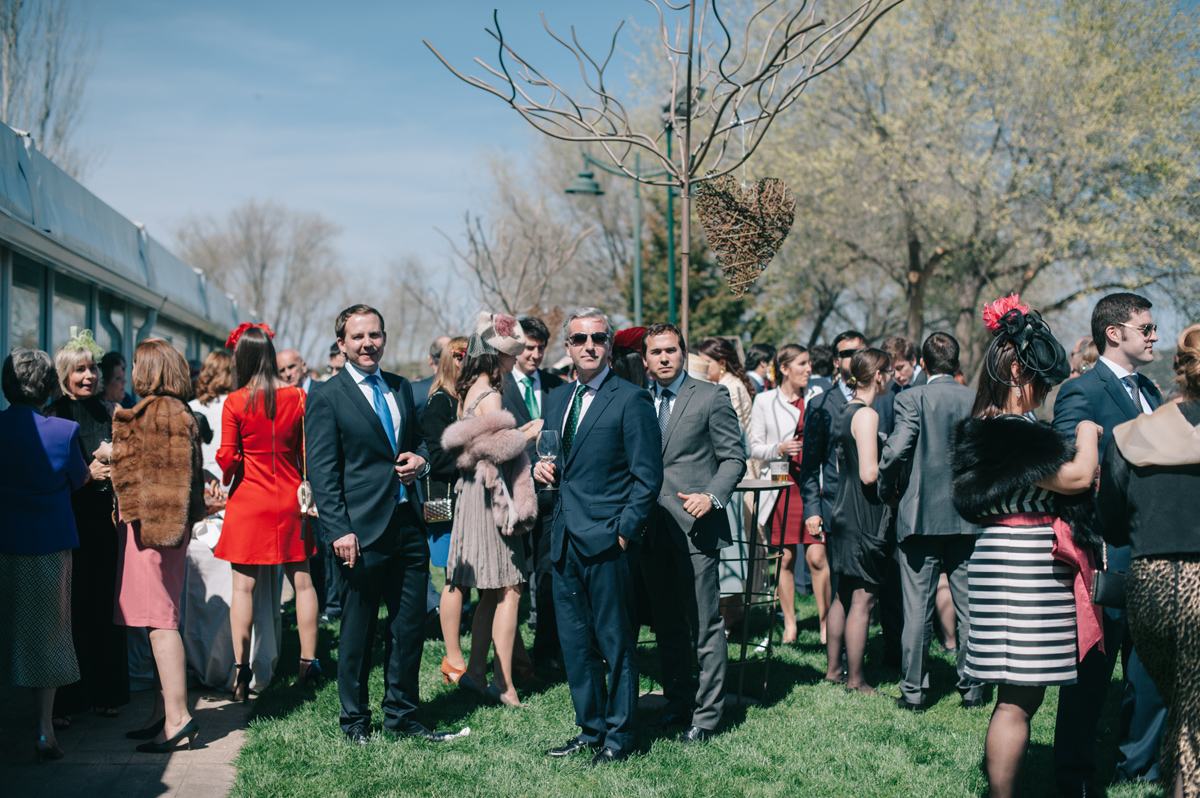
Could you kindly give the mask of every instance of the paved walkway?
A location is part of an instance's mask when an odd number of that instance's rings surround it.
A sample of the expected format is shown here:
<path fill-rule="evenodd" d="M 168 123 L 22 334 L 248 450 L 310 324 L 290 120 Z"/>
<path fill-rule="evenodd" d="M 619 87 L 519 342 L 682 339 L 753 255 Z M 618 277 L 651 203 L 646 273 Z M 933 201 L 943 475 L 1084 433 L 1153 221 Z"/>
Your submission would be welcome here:
<path fill-rule="evenodd" d="M 189 702 L 200 729 L 196 750 L 179 750 L 166 756 L 135 752 L 137 741 L 125 740 L 124 733 L 140 725 L 153 706 L 152 690 L 135 691 L 130 704 L 122 708 L 119 718 L 108 718 L 86 713 L 74 717 L 71 728 L 58 731 L 58 740 L 66 755 L 61 761 L 33 764 L 33 704 L 29 690 L 0 686 L 0 794 L 8 798 L 84 795 L 93 798 L 108 796 L 135 798 L 166 796 L 214 798 L 228 794 L 234 779 L 233 761 L 243 742 L 247 709 L 206 688 L 189 691 Z"/>

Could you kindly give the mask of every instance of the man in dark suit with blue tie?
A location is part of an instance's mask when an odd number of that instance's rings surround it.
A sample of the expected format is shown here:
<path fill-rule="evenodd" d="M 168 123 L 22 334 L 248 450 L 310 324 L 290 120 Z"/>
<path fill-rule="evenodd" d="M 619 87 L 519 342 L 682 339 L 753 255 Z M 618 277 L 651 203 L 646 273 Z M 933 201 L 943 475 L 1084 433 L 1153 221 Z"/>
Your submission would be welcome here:
<path fill-rule="evenodd" d="M 1140 662 L 1127 631 L 1124 610 L 1104 609 L 1105 654 L 1095 649 L 1080 663 L 1077 683 L 1061 688 L 1055 735 L 1054 761 L 1056 781 L 1062 794 L 1069 796 L 1101 794 L 1094 781 L 1096 728 L 1118 652 L 1122 654 L 1126 679 L 1122 702 L 1116 782 L 1158 780 L 1157 757 L 1166 715 L 1162 701 Z M 1150 380 L 1136 373 L 1138 368 L 1153 361 L 1153 345 L 1158 339 L 1149 300 L 1131 293 L 1116 293 L 1100 299 L 1093 312 L 1090 331 L 1101 357 L 1094 368 L 1061 386 L 1054 408 L 1054 427 L 1072 432 L 1081 420 L 1090 420 L 1104 427 L 1099 451 L 1104 452 L 1116 425 L 1152 411 L 1162 403 L 1161 394 Z M 1127 572 L 1130 559 L 1129 548 L 1107 546 L 1107 566 L 1112 570 Z"/>
<path fill-rule="evenodd" d="M 562 378 L 540 368 L 545 356 L 550 337 L 549 329 L 541 319 L 523 316 L 519 321 L 526 340 L 524 353 L 517 356 L 513 371 L 504 376 L 503 409 L 512 413 L 519 428 L 532 421 L 544 418 L 549 392 L 563 384 Z M 551 553 L 548 517 L 553 508 L 553 491 L 539 491 L 539 515 L 530 534 L 533 571 L 530 577 L 531 610 L 529 620 L 531 626 L 536 625 L 532 656 L 535 665 L 549 665 L 557 657 L 559 645 L 552 587 L 553 563 Z M 536 437 L 528 442 L 526 451 L 531 463 L 537 462 Z"/>
<path fill-rule="evenodd" d="M 663 473 L 659 427 L 650 394 L 613 374 L 608 362 L 614 334 L 610 320 L 597 308 L 580 308 L 568 315 L 564 327 L 567 349 L 576 369 L 578 379 L 551 392 L 545 413 L 545 429 L 562 430 L 562 462 L 539 462 L 534 469 L 535 480 L 544 484 L 559 483 L 552 521 L 551 552 L 554 559 L 553 588 L 564 663 L 580 733 L 562 746 L 546 752 L 551 756 L 566 756 L 584 749 L 598 749 L 591 762 L 596 765 L 627 758 L 634 751 L 638 692 L 637 635 L 631 621 L 633 587 L 630 557 L 634 558 L 661 488 Z M 606 662 L 610 677 L 605 685 Z"/>
<path fill-rule="evenodd" d="M 347 359 L 344 369 L 308 394 L 306 417 L 308 470 L 324 534 L 339 561 L 344 588 L 338 659 L 338 684 L 343 732 L 352 743 L 365 744 L 371 734 L 368 682 L 380 600 L 387 605 L 389 630 L 385 646 L 384 728 L 392 734 L 442 742 L 451 735 L 429 731 L 414 718 L 419 699 L 418 679 L 423 643 L 429 552 L 416 482 L 428 469 L 428 452 L 415 410 L 410 384 L 404 378 L 380 369 L 386 338 L 382 314 L 367 305 L 355 305 L 339 313 L 335 327 L 339 346 Z"/>

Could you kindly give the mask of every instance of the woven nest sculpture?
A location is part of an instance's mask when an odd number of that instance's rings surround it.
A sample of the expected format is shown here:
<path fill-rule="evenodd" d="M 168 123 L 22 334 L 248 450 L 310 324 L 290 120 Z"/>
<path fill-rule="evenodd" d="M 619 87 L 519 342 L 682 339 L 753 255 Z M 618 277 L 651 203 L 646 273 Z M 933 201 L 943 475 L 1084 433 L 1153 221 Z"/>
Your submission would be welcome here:
<path fill-rule="evenodd" d="M 791 230 L 795 216 L 795 198 L 785 183 L 778 178 L 764 178 L 744 188 L 729 174 L 697 184 L 694 190 L 696 208 L 710 247 L 714 252 L 734 295 L 740 297 L 765 270 Z"/>

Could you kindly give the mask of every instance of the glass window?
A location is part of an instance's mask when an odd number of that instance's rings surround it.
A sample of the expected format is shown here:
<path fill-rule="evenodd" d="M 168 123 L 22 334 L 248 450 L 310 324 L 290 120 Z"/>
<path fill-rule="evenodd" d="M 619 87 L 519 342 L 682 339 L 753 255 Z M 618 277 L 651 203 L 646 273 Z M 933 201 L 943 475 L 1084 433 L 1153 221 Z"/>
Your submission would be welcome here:
<path fill-rule="evenodd" d="M 12 278 L 10 332 L 9 343 L 10 347 L 25 347 L 35 349 L 41 348 L 41 333 L 44 281 L 44 269 L 36 263 L 14 253 L 12 257 Z"/>
<path fill-rule="evenodd" d="M 188 357 L 191 334 L 190 328 L 166 318 L 160 314 L 157 319 L 151 333 L 153 337 L 163 338 L 173 345 L 186 358 Z"/>
<path fill-rule="evenodd" d="M 56 274 L 54 282 L 54 296 L 53 300 L 51 354 L 69 341 L 71 327 L 76 327 L 82 330 L 87 327 L 88 306 L 90 302 L 90 288 L 84 283 L 61 274 Z"/>
<path fill-rule="evenodd" d="M 99 299 L 99 317 L 96 324 L 95 336 L 98 342 L 105 352 L 114 351 L 123 352 L 122 346 L 124 337 L 125 302 L 109 294 L 101 292 Z"/>

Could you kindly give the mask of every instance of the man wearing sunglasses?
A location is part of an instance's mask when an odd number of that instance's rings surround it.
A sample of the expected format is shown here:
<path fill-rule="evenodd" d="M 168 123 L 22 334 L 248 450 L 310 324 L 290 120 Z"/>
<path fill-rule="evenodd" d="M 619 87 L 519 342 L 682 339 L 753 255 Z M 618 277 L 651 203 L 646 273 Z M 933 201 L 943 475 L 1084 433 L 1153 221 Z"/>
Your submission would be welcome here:
<path fill-rule="evenodd" d="M 1153 781 L 1159 778 L 1157 758 L 1166 712 L 1160 697 L 1142 666 L 1128 634 L 1124 611 L 1105 607 L 1103 622 L 1106 654 L 1095 649 L 1079 664 L 1077 684 L 1061 688 L 1055 736 L 1054 761 L 1055 777 L 1062 795 L 1102 794 L 1094 780 L 1096 773 L 1095 749 L 1096 727 L 1118 653 L 1126 664 L 1115 781 Z M 1133 293 L 1116 293 L 1101 298 L 1091 314 L 1091 335 L 1100 355 L 1096 367 L 1062 385 L 1054 407 L 1054 426 L 1072 434 L 1080 421 L 1091 420 L 1104 428 L 1099 451 L 1104 452 L 1117 425 L 1160 407 L 1162 395 L 1149 379 L 1136 373 L 1140 367 L 1154 361 L 1153 346 L 1158 339 L 1149 300 Z M 1107 547 L 1107 569 L 1127 572 L 1130 559 L 1129 547 Z"/>
<path fill-rule="evenodd" d="M 617 377 L 608 364 L 614 332 L 608 317 L 596 308 L 579 308 L 568 314 L 564 326 L 567 350 L 579 378 L 554 390 L 546 400 L 544 429 L 561 430 L 562 452 L 553 462 L 538 462 L 533 475 L 539 483 L 558 486 L 551 527 L 551 554 L 554 564 L 553 591 L 564 663 L 580 733 L 560 747 L 547 751 L 549 756 L 564 757 L 582 750 L 594 750 L 593 766 L 627 758 L 634 751 L 638 692 L 637 633 L 632 624 L 633 586 L 629 556 L 636 560 L 644 529 L 655 506 L 664 479 L 659 424 L 649 392 Z M 605 684 L 606 662 L 610 677 Z"/>

